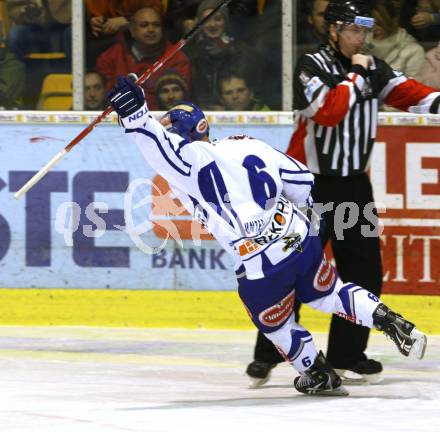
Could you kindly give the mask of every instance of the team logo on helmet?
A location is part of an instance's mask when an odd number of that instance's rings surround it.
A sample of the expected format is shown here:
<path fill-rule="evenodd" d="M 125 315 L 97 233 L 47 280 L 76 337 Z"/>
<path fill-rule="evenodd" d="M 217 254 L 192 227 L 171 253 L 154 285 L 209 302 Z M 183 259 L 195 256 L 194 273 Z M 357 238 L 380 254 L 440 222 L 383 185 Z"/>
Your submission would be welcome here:
<path fill-rule="evenodd" d="M 207 120 L 203 118 L 197 123 L 196 128 L 196 132 L 202 135 L 207 133 L 208 128 L 208 124 Z"/>
<path fill-rule="evenodd" d="M 196 105 L 192 103 L 182 101 L 168 112 L 172 125 L 168 130 L 176 134 L 189 141 L 200 140 L 205 136 L 209 136 L 209 125 L 202 110 Z"/>

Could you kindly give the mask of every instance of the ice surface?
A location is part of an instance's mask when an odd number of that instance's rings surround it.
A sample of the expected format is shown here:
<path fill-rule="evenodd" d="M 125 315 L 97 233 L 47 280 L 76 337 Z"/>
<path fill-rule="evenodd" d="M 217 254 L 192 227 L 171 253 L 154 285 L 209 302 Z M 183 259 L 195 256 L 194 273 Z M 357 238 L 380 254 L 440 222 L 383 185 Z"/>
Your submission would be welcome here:
<path fill-rule="evenodd" d="M 291 386 L 295 373 L 289 365 L 283 364 L 274 369 L 272 379 L 263 388 L 251 390 L 244 372 L 246 365 L 252 358 L 255 332 L 240 331 L 127 329 L 71 327 L 0 327 L 0 432 L 89 432 L 138 431 L 147 432 L 222 431 L 229 432 L 266 431 L 374 432 L 389 431 L 409 432 L 440 431 L 440 336 L 429 336 L 426 357 L 421 361 L 401 356 L 393 344 L 380 334 L 371 335 L 368 355 L 383 362 L 385 379 L 381 384 L 348 386 L 351 396 L 344 398 L 309 397 L 298 393 Z M 325 349 L 325 334 L 316 334 L 316 347 Z"/>

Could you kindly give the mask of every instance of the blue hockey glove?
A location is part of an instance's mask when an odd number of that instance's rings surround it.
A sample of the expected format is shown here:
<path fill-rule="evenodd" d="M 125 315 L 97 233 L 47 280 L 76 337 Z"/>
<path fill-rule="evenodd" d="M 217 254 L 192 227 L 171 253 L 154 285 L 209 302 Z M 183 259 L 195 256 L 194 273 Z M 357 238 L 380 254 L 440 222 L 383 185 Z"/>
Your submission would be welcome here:
<path fill-rule="evenodd" d="M 133 77 L 127 77 L 119 76 L 117 79 L 117 84 L 108 92 L 107 97 L 108 101 L 119 116 L 122 126 L 129 129 L 140 127 L 145 123 L 148 110 L 145 99 L 143 89 L 134 82 Z"/>

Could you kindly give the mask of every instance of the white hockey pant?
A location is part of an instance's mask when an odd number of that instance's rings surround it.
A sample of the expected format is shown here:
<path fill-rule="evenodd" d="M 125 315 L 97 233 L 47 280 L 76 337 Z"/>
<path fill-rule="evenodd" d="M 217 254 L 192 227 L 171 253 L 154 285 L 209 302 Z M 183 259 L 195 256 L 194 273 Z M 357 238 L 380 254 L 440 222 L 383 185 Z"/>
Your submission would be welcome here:
<path fill-rule="evenodd" d="M 353 283 L 344 283 L 338 278 L 335 288 L 329 295 L 307 303 L 311 307 L 318 310 L 329 313 L 334 313 L 354 323 L 371 328 L 373 327 L 373 313 L 381 301 L 368 291 Z M 295 322 L 293 312 L 286 322 L 277 330 L 271 333 L 265 333 L 265 336 L 274 343 L 282 354 L 294 367 L 297 371 L 302 372 L 310 367 L 314 362 L 317 352 L 311 334 L 303 327 Z"/>

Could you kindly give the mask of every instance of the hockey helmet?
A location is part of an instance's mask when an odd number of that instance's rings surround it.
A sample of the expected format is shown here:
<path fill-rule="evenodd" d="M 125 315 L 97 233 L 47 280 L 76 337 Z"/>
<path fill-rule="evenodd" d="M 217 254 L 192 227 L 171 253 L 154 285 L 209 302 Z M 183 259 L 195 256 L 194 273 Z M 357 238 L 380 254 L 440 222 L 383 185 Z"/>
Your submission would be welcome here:
<path fill-rule="evenodd" d="M 203 112 L 196 104 L 189 102 L 180 102 L 180 103 L 167 112 L 164 117 L 166 117 L 170 120 L 170 124 L 167 130 L 178 135 L 191 142 L 193 141 L 200 140 L 204 137 L 209 137 L 209 125 Z"/>
<path fill-rule="evenodd" d="M 333 23 L 336 24 L 353 24 L 371 29 L 374 27 L 374 19 L 371 14 L 371 10 L 366 1 L 358 0 L 331 0 L 326 9 L 324 15 L 324 19 L 327 24 Z"/>

